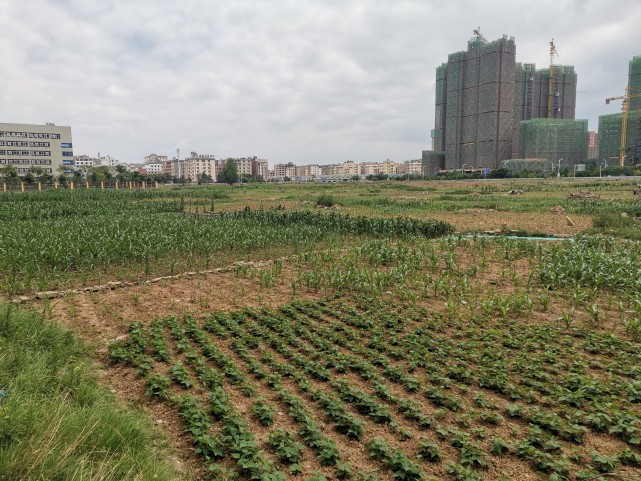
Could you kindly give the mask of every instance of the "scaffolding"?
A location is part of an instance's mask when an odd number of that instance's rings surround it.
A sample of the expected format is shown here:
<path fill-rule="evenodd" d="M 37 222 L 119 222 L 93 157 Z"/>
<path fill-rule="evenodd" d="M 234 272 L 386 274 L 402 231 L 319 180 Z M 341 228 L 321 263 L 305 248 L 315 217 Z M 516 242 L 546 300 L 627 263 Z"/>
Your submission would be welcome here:
<path fill-rule="evenodd" d="M 632 94 L 641 92 L 641 56 L 635 56 L 629 63 L 628 92 Z M 632 115 L 632 111 L 641 109 L 641 97 L 633 97 L 635 98 L 630 98 L 628 107 Z"/>
<path fill-rule="evenodd" d="M 552 113 L 551 118 L 568 119 L 574 119 L 576 110 L 577 76 L 573 66 L 561 65 L 555 65 L 552 86 L 553 90 L 552 95 Z M 536 70 L 533 100 L 533 113 L 532 118 L 548 118 L 548 102 L 550 86 L 550 68 Z"/>
<path fill-rule="evenodd" d="M 557 164 L 547 159 L 508 159 L 503 162 L 503 167 L 511 171 L 532 171 L 549 172 L 557 168 Z"/>
<path fill-rule="evenodd" d="M 479 168 L 497 168 L 503 165 L 503 160 L 521 157 L 520 121 L 548 117 L 548 98 L 552 100 L 552 119 L 575 119 L 577 76 L 572 66 L 554 66 L 554 75 L 551 83 L 549 69 L 536 70 L 535 64 L 529 63 L 523 64 L 515 62 L 515 38 L 505 36 L 490 43 L 478 34 L 468 42 L 467 50 L 449 54 L 447 62 L 436 68 L 436 97 L 435 122 L 433 150 L 445 154 L 444 169 Z M 551 86 L 554 96 L 548 97 Z"/>
<path fill-rule="evenodd" d="M 437 172 L 445 168 L 445 156 L 444 152 L 437 152 L 429 150 L 423 150 L 422 153 L 422 168 L 424 175 L 431 176 L 436 175 Z"/>
<path fill-rule="evenodd" d="M 562 119 L 533 119 L 520 122 L 520 135 L 521 155 L 522 159 L 545 159 L 552 162 L 557 162 L 562 159 L 561 166 L 572 166 L 583 162 L 587 159 L 588 139 L 588 120 Z"/>
<path fill-rule="evenodd" d="M 599 133 L 598 140 L 599 156 L 602 161 L 607 161 L 609 165 L 619 164 L 621 145 L 621 139 L 622 113 L 612 114 L 599 116 Z M 636 165 L 641 163 L 641 110 L 637 110 L 628 111 L 628 116 L 625 152 L 625 165 Z"/>
<path fill-rule="evenodd" d="M 470 168 L 493 168 L 498 166 L 500 161 L 512 157 L 512 141 L 514 134 L 514 72 L 515 48 L 514 39 L 505 37 L 490 43 L 477 36 L 469 41 L 467 51 L 457 52 L 449 55 L 447 64 L 437 68 L 437 115 L 445 130 L 444 135 L 437 127 L 435 134 L 436 139 L 444 138 L 445 169 Z M 434 148 L 438 152 L 441 144 L 435 140 Z M 438 86 L 439 81 L 444 81 L 445 88 Z M 444 120 L 441 114 L 445 111 Z"/>
<path fill-rule="evenodd" d="M 520 146 L 519 131 L 520 121 L 531 119 L 533 114 L 533 105 L 534 83 L 536 71 L 535 63 L 516 63 L 515 68 L 515 96 L 514 117 L 515 121 L 513 127 L 512 158 L 517 158 L 520 154 Z"/>

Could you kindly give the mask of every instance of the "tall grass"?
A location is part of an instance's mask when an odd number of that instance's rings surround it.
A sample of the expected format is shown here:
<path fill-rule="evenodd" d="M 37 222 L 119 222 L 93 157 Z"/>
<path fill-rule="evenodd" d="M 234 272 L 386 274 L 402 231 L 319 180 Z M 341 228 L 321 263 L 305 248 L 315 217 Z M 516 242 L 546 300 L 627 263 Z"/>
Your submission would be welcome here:
<path fill-rule="evenodd" d="M 154 447 L 160 441 L 151 435 L 148 420 L 138 412 L 128 411 L 118 405 L 105 389 L 98 386 L 81 345 L 69 332 L 36 314 L 17 310 L 3 303 L 0 307 L 0 480 L 163 480 L 178 479 L 177 474 L 165 459 L 167 454 Z"/>

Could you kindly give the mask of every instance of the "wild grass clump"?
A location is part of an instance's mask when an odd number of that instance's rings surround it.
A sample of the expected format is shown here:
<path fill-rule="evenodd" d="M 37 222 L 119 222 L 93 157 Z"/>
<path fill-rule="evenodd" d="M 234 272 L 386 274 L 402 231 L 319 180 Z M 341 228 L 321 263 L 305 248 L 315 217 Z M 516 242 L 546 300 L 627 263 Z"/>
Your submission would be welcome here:
<path fill-rule="evenodd" d="M 319 206 L 328 207 L 332 207 L 337 204 L 337 202 L 333 195 L 326 193 L 322 193 L 316 200 L 316 205 Z"/>
<path fill-rule="evenodd" d="M 20 311 L 11 305 L 0 304 L 0 479 L 13 480 L 141 480 L 145 479 L 166 480 L 177 479 L 177 475 L 165 460 L 167 455 L 154 447 L 159 441 L 152 437 L 148 420 L 138 412 L 129 411 L 117 405 L 106 390 L 98 386 L 88 365 L 88 359 L 81 345 L 69 332 L 54 324 L 46 321 L 38 314 Z"/>
<path fill-rule="evenodd" d="M 605 233 L 619 237 L 634 240 L 641 240 L 641 222 L 638 218 L 641 216 L 641 212 L 632 212 L 625 216 L 618 213 L 612 213 L 598 215 L 593 218 L 593 231 L 597 233 Z"/>

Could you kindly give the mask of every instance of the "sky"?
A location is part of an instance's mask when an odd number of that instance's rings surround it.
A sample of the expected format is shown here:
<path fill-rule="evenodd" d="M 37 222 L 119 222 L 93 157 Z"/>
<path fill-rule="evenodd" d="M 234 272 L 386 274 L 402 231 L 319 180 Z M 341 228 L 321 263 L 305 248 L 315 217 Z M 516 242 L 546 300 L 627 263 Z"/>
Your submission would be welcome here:
<path fill-rule="evenodd" d="M 627 83 L 628 63 L 633 56 L 641 54 L 641 0 L 268 0 L 0 0 L 0 49 L 3 58 L 0 74 L 0 122 L 71 125 L 75 155 L 108 155 L 134 164 L 150 153 L 184 157 L 193 151 L 219 158 L 257 156 L 273 163 L 292 162 L 298 164 L 420 159 L 422 150 L 431 148 L 430 130 L 434 127 L 435 69 L 453 52 L 464 50 L 478 25 L 490 42 L 504 35 L 516 37 L 516 61 L 535 63 L 542 69 L 549 64 L 549 41 L 554 37 L 559 56 L 554 63 L 574 65 L 578 75 L 577 118 L 588 118 L 590 131 L 598 128 L 598 115 L 619 112 L 620 103 L 605 106 L 604 98 L 621 95 Z"/>

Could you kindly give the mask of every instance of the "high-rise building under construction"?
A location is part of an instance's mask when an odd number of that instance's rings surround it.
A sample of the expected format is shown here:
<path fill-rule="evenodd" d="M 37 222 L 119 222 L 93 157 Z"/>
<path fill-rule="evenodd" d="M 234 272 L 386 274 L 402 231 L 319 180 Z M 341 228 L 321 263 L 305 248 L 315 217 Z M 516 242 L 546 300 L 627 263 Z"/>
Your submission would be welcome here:
<path fill-rule="evenodd" d="M 635 56 L 629 63 L 628 84 L 626 93 L 627 99 L 626 112 L 599 116 L 599 136 L 598 141 L 599 157 L 602 162 L 614 165 L 623 158 L 623 165 L 636 165 L 641 163 L 641 56 Z M 624 97 L 616 97 L 609 100 L 622 100 Z M 622 137 L 622 128 L 625 124 L 625 133 Z"/>
<path fill-rule="evenodd" d="M 521 121 L 539 118 L 574 119 L 575 113 L 577 76 L 572 66 L 555 66 L 551 77 L 549 69 L 537 70 L 534 63 L 516 63 L 516 45 L 513 37 L 505 36 L 489 43 L 475 30 L 475 37 L 469 41 L 467 50 L 450 54 L 447 62 L 436 68 L 435 128 L 433 132 L 433 151 L 426 151 L 424 155 L 426 172 L 433 173 L 440 169 L 451 170 L 458 169 L 499 168 L 504 160 L 519 157 L 521 153 L 519 142 Z"/>

